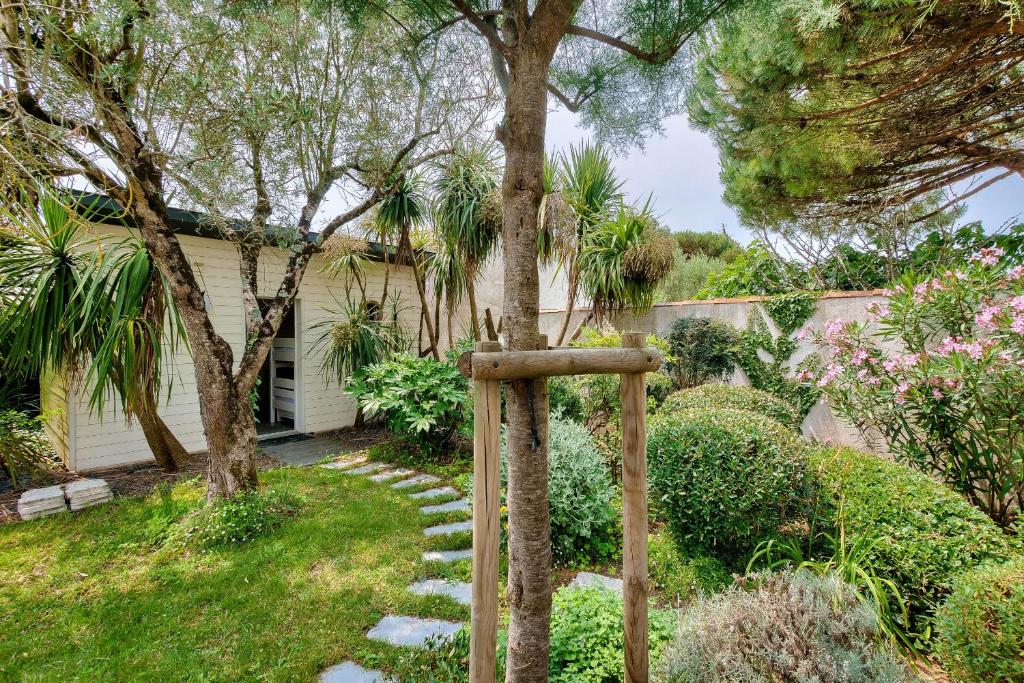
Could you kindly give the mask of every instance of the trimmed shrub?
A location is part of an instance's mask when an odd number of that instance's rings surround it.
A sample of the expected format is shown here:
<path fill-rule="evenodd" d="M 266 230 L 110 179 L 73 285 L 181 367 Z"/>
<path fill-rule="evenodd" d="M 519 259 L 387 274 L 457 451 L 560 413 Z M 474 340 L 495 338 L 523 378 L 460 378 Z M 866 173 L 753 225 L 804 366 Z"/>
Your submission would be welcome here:
<path fill-rule="evenodd" d="M 622 597 L 616 592 L 603 588 L 567 588 L 556 591 L 553 597 L 549 672 L 551 683 L 618 683 L 624 680 L 624 640 L 623 623 L 624 619 Z M 674 628 L 674 618 L 670 611 L 653 609 L 649 614 L 649 647 L 652 659 L 658 656 L 663 646 L 671 639 Z"/>
<path fill-rule="evenodd" d="M 555 376 L 548 379 L 549 405 L 551 414 L 578 422 L 582 421 L 584 416 L 583 399 L 579 383 L 574 376 Z"/>
<path fill-rule="evenodd" d="M 733 326 L 725 322 L 703 317 L 682 317 L 673 323 L 666 337 L 672 359 L 666 366 L 680 388 L 693 387 L 709 381 L 728 378 L 732 373 L 736 363 L 735 347 L 739 340 L 739 334 Z"/>
<path fill-rule="evenodd" d="M 724 559 L 738 560 L 760 540 L 780 527 L 804 496 L 805 468 L 802 447 L 791 432 L 773 420 L 747 411 L 727 409 L 685 411 L 658 416 L 652 421 L 648 449 L 650 487 L 656 509 L 668 522 L 675 538 L 681 544 L 705 549 Z"/>
<path fill-rule="evenodd" d="M 668 533 L 650 535 L 648 544 L 651 585 L 659 591 L 662 602 L 678 606 L 688 603 L 695 595 L 719 592 L 732 583 L 732 576 L 728 568 L 715 558 L 700 554 L 688 554 L 681 551 Z"/>
<path fill-rule="evenodd" d="M 657 410 L 663 403 L 676 389 L 675 382 L 666 374 L 660 372 L 646 373 L 646 390 L 648 409 L 650 411 Z"/>
<path fill-rule="evenodd" d="M 958 578 L 951 593 L 936 614 L 937 639 L 934 650 L 947 672 L 968 683 L 986 683 L 990 681 L 1024 681 L 1024 557 L 1001 565 L 988 565 Z"/>
<path fill-rule="evenodd" d="M 548 453 L 549 463 L 548 486 L 552 550 L 555 559 L 563 563 L 570 563 L 590 559 L 606 559 L 614 556 L 618 548 L 617 517 L 612 501 L 614 492 L 608 465 L 595 448 L 592 437 L 584 427 L 569 420 L 554 418 L 549 423 Z M 507 482 L 506 448 L 503 437 L 502 457 L 503 483 Z"/>
<path fill-rule="evenodd" d="M 667 398 L 661 408 L 662 412 L 671 412 L 687 410 L 705 410 L 723 408 L 745 410 L 766 416 L 789 428 L 798 429 L 802 420 L 793 406 L 774 395 L 752 387 L 721 384 L 707 384 L 676 392 Z"/>
<path fill-rule="evenodd" d="M 817 516 L 825 523 L 837 526 L 841 514 L 846 533 L 885 538 L 871 550 L 873 565 L 879 574 L 893 581 L 910 604 L 912 616 L 918 628 L 925 625 L 921 620 L 932 615 L 953 584 L 956 576 L 988 560 L 1006 561 L 1021 544 L 1002 532 L 987 516 L 949 488 L 925 475 L 902 465 L 871 454 L 848 449 L 821 448 L 808 453 L 809 471 L 818 488 Z"/>
<path fill-rule="evenodd" d="M 198 545 L 209 548 L 232 545 L 248 542 L 279 527 L 301 507 L 303 501 L 293 494 L 274 490 L 244 492 L 231 498 L 217 501 L 186 520 L 185 537 Z"/>
<path fill-rule="evenodd" d="M 858 601 L 854 592 L 835 575 L 817 576 L 802 572 L 774 574 L 758 579 L 751 591 L 738 586 L 710 599 L 699 599 L 682 613 L 677 635 L 655 667 L 653 679 L 661 683 L 730 683 L 741 681 L 750 683 L 827 682 L 899 683 L 914 680 L 906 668 L 888 648 L 881 644 L 877 618 L 871 609 Z"/>

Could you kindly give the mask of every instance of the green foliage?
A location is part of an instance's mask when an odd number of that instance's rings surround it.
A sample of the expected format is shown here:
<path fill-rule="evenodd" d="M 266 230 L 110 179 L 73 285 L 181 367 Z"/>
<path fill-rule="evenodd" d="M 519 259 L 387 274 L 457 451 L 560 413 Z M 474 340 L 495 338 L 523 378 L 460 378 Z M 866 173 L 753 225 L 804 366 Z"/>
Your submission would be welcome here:
<path fill-rule="evenodd" d="M 708 277 L 713 273 L 718 273 L 726 266 L 726 262 L 719 258 L 706 256 L 700 253 L 690 256 L 686 256 L 677 248 L 672 269 L 665 277 L 657 292 L 657 301 L 662 302 L 671 302 L 691 300 L 698 298 L 699 294 L 706 288 Z"/>
<path fill-rule="evenodd" d="M 656 416 L 651 424 L 648 445 L 649 479 L 653 507 L 658 515 L 666 519 L 676 539 L 685 547 L 698 547 L 726 560 L 739 561 L 759 541 L 779 529 L 793 514 L 804 496 L 805 468 L 803 450 L 792 432 L 772 419 L 741 410 L 715 409 L 686 411 Z"/>
<path fill-rule="evenodd" d="M 655 668 L 653 679 L 659 683 L 732 683 L 739 680 L 754 683 L 800 683 L 808 681 L 848 681 L 852 683 L 902 683 L 915 680 L 898 658 L 881 643 L 877 619 L 869 607 L 859 602 L 853 590 L 836 574 L 817 576 L 805 571 L 755 576 L 750 586 L 737 586 L 720 595 L 698 599 L 683 612 L 676 637 Z"/>
<path fill-rule="evenodd" d="M 245 543 L 273 531 L 298 512 L 304 501 L 291 492 L 271 490 L 244 492 L 229 499 L 218 500 L 182 522 L 182 528 L 177 532 L 183 540 L 205 548 L 214 548 Z"/>
<path fill-rule="evenodd" d="M 728 323 L 712 319 L 687 316 L 678 319 L 670 327 L 666 338 L 670 349 L 671 361 L 666 364 L 666 369 L 674 378 L 679 388 L 693 387 L 717 379 L 727 379 L 733 372 L 736 361 L 735 347 L 739 338 L 737 331 Z"/>
<path fill-rule="evenodd" d="M 357 397 L 367 416 L 381 415 L 389 429 L 414 447 L 430 452 L 436 452 L 448 443 L 464 418 L 464 411 L 469 401 L 468 382 L 453 364 L 403 353 L 366 368 L 349 382 L 349 391 Z"/>
<path fill-rule="evenodd" d="M 9 478 L 13 486 L 18 487 L 19 476 L 38 472 L 46 469 L 53 458 L 52 448 L 43 432 L 42 417 L 31 418 L 24 413 L 12 410 L 0 410 L 0 468 Z"/>
<path fill-rule="evenodd" d="M 777 338 L 771 331 L 762 313 L 755 308 L 751 311 L 747 328 L 741 335 L 737 350 L 737 363 L 744 371 L 753 387 L 771 393 L 795 407 L 801 422 L 818 400 L 820 392 L 816 386 L 801 382 L 790 376 L 788 362 L 798 345 L 791 335 L 815 312 L 816 294 L 809 292 L 791 292 L 775 296 L 764 302 L 764 307 L 778 327 L 781 333 Z M 766 362 L 761 355 L 765 353 L 770 357 Z"/>
<path fill-rule="evenodd" d="M 729 569 L 716 558 L 697 553 L 683 553 L 669 534 L 650 534 L 648 544 L 650 577 L 652 586 L 659 594 L 660 600 L 677 607 L 687 604 L 698 595 L 718 592 L 730 585 L 733 580 Z"/>
<path fill-rule="evenodd" d="M 622 597 L 615 592 L 604 588 L 567 588 L 555 591 L 552 602 L 551 641 L 549 670 L 551 683 L 617 683 L 624 680 L 624 663 L 623 656 L 624 642 Z M 674 621 L 673 613 L 652 608 L 649 612 L 649 647 L 652 659 L 656 659 L 664 645 L 672 636 Z"/>
<path fill-rule="evenodd" d="M 748 411 L 774 420 L 780 424 L 794 430 L 798 429 L 801 419 L 792 406 L 772 394 L 750 387 L 721 384 L 707 384 L 676 392 L 668 397 L 661 407 L 662 413 L 669 414 L 679 411 L 700 411 L 724 408 Z"/>
<path fill-rule="evenodd" d="M 310 327 L 310 331 L 321 330 L 312 347 L 312 354 L 321 354 L 320 372 L 329 381 L 334 380 L 342 387 L 350 377 L 367 367 L 387 359 L 393 354 L 406 350 L 409 345 L 409 337 L 398 319 L 397 303 L 392 299 L 393 307 L 390 315 L 382 315 L 365 304 L 349 301 L 343 302 L 338 310 L 328 310 L 329 317 Z"/>
<path fill-rule="evenodd" d="M 724 263 L 732 262 L 741 252 L 740 244 L 724 232 L 700 232 L 685 230 L 672 233 L 672 236 L 681 252 L 688 258 L 703 256 L 709 259 L 717 259 Z"/>
<path fill-rule="evenodd" d="M 847 535 L 885 539 L 871 547 L 867 554 L 878 575 L 892 580 L 909 604 L 912 630 L 925 633 L 928 621 L 958 575 L 988 560 L 1006 560 L 1020 545 L 1020 541 L 1006 535 L 982 513 L 944 485 L 903 465 L 855 450 L 820 448 L 808 452 L 809 471 L 816 483 L 819 499 L 814 506 L 819 524 L 838 528 L 841 520 Z"/>
<path fill-rule="evenodd" d="M 803 285 L 804 275 L 793 265 L 779 259 L 762 242 L 754 241 L 730 263 L 720 270 L 709 274 L 705 288 L 698 293 L 697 298 L 703 299 L 718 298 L 732 298 L 757 295 L 771 295 L 784 293 Z"/>
<path fill-rule="evenodd" d="M 462 628 L 451 638 L 431 638 L 423 649 L 403 649 L 397 662 L 393 664 L 390 673 L 393 678 L 404 683 L 460 683 L 467 680 L 470 654 L 470 629 Z M 500 660 L 496 677 L 499 680 L 503 678 L 503 660 L 499 654 Z"/>
<path fill-rule="evenodd" d="M 549 408 L 553 416 L 557 416 L 566 419 L 581 422 L 584 416 L 583 399 L 579 383 L 575 377 L 565 376 L 556 376 L 548 379 Z"/>
<path fill-rule="evenodd" d="M 987 683 L 991 681 L 1024 681 L 1024 558 L 1019 557 L 1008 563 L 986 565 L 959 578 L 949 596 L 937 612 L 935 654 L 947 672 L 966 683 Z"/>
<path fill-rule="evenodd" d="M 556 417 L 549 421 L 548 448 L 548 496 L 553 557 L 560 563 L 572 564 L 588 560 L 604 560 L 614 557 L 619 548 L 617 518 L 613 503 L 614 491 L 607 463 L 594 446 L 593 439 L 586 429 L 577 423 Z M 507 480 L 507 464 L 503 439 L 503 480 Z"/>
<path fill-rule="evenodd" d="M 672 392 L 676 390 L 676 385 L 672 378 L 666 374 L 659 372 L 645 373 L 646 385 L 647 406 L 648 412 L 653 412 L 660 408 L 660 407 Z"/>

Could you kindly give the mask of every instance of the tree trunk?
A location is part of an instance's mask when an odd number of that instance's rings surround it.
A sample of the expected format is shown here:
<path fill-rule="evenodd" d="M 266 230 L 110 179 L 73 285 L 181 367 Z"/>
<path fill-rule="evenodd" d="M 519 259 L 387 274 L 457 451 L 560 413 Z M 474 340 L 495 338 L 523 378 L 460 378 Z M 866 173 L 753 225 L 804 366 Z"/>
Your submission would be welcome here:
<path fill-rule="evenodd" d="M 133 413 L 143 430 L 147 443 L 152 451 L 157 464 L 167 472 L 174 472 L 188 459 L 188 453 L 180 442 L 167 426 L 157 412 L 157 403 L 153 395 L 148 395 L 146 399 L 142 401 L 142 405 L 134 406 Z"/>
<path fill-rule="evenodd" d="M 471 271 L 467 280 L 467 292 L 470 308 L 471 330 L 474 341 L 480 341 L 481 338 L 477 302 L 475 294 L 475 272 Z"/>
<path fill-rule="evenodd" d="M 256 487 L 258 483 L 255 460 L 257 442 L 255 422 L 250 405 L 247 388 L 243 392 L 231 378 L 218 377 L 215 381 L 201 381 L 198 386 L 200 398 L 200 410 L 209 451 L 208 490 L 208 499 L 225 498 Z"/>
<path fill-rule="evenodd" d="M 430 350 L 435 360 L 440 360 L 440 355 L 438 349 L 438 336 L 436 332 L 436 327 L 431 320 L 430 308 L 426 295 L 424 278 L 422 278 L 415 252 L 412 246 L 408 227 L 406 227 L 401 235 L 396 261 L 400 263 L 403 252 L 407 253 L 412 269 L 419 299 L 421 304 L 422 318 L 426 326 L 430 345 Z"/>
<path fill-rule="evenodd" d="M 566 307 L 560 329 L 555 342 L 556 347 L 562 345 L 571 320 L 575 303 L 575 288 L 570 287 L 567 298 Z"/>
<path fill-rule="evenodd" d="M 513 683 L 548 681 L 549 633 L 551 606 L 551 555 L 547 473 L 548 398 L 546 380 L 518 380 L 510 383 L 507 406 L 508 500 L 509 516 L 507 599 L 510 607 L 506 681 Z M 538 348 L 539 277 L 537 263 L 538 212 L 543 193 L 542 181 L 546 116 L 546 80 L 549 55 L 540 56 L 521 51 L 511 71 L 505 106 L 505 117 L 498 136 L 506 151 L 503 185 L 504 309 L 506 349 L 515 350 L 534 350 Z"/>

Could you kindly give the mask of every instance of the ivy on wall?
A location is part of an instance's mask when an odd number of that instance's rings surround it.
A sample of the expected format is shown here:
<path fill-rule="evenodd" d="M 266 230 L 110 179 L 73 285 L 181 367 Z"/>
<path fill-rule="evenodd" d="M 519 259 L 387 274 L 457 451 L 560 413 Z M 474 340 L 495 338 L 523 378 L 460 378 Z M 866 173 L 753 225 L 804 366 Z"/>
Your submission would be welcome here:
<path fill-rule="evenodd" d="M 820 391 L 815 387 L 802 384 L 789 375 L 788 361 L 797 348 L 797 342 L 791 337 L 814 313 L 818 297 L 814 292 L 797 291 L 771 297 L 763 303 L 763 307 L 780 331 L 778 338 L 773 335 L 764 316 L 758 308 L 753 309 L 746 329 L 741 335 L 737 350 L 737 363 L 744 371 L 754 387 L 771 393 L 792 404 L 803 418 L 819 399 Z M 761 351 L 767 354 L 771 360 L 763 360 Z"/>

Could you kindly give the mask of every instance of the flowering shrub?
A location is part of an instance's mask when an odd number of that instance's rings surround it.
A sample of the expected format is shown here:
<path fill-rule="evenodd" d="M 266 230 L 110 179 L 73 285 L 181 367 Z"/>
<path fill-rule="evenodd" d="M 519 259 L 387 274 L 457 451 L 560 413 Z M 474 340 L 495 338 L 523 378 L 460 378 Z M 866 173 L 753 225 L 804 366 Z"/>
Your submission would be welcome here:
<path fill-rule="evenodd" d="M 1002 250 L 993 246 L 976 252 L 962 269 L 927 278 L 908 276 L 887 292 L 889 302 L 869 305 L 869 315 L 878 328 L 873 331 L 868 324 L 833 320 L 815 338 L 829 360 L 819 373 L 805 372 L 801 379 L 815 382 L 838 412 L 858 426 L 869 439 L 880 434 L 897 457 L 948 483 L 1005 528 L 1011 525 L 1024 501 L 1024 405 L 1019 398 L 1024 379 L 1024 266 L 1008 267 L 1000 261 Z"/>

